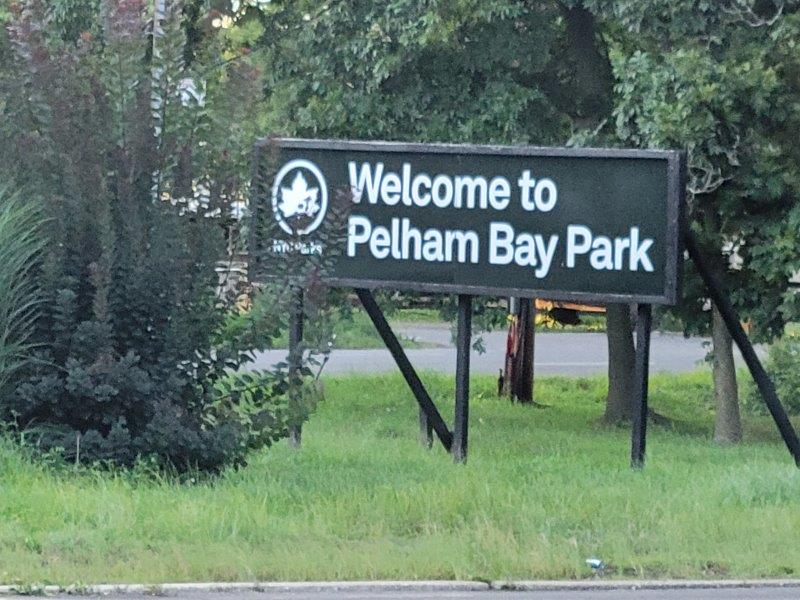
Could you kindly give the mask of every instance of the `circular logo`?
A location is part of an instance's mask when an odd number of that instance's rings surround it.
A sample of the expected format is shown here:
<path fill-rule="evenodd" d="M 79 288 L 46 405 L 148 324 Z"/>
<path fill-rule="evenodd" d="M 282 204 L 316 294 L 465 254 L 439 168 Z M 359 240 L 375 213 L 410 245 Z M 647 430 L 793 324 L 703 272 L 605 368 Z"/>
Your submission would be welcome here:
<path fill-rule="evenodd" d="M 291 235 L 306 235 L 317 229 L 321 224 L 326 214 L 328 203 L 328 193 L 326 181 L 321 171 L 313 162 L 303 159 L 295 159 L 284 165 L 277 174 L 272 191 L 272 205 L 277 222 L 284 231 Z"/>

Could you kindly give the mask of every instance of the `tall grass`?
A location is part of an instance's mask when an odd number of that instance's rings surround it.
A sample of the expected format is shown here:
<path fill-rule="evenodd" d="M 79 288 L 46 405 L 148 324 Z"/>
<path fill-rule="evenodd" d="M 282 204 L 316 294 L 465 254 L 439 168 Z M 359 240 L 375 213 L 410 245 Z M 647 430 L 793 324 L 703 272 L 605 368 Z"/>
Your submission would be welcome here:
<path fill-rule="evenodd" d="M 40 299 L 32 276 L 42 244 L 39 227 L 40 217 L 36 205 L 24 199 L 20 193 L 13 191 L 8 187 L 0 187 L 0 394 L 4 391 L 12 375 L 26 363 L 31 346 L 29 342 L 33 328 Z"/>
<path fill-rule="evenodd" d="M 496 398 L 494 377 L 473 378 L 469 462 L 458 466 L 438 446 L 428 451 L 418 444 L 416 408 L 400 375 L 327 379 L 327 398 L 304 429 L 303 447 L 297 451 L 284 443 L 252 456 L 248 467 L 228 470 L 218 477 L 181 481 L 162 475 L 48 467 L 0 441 L 0 583 L 145 582 L 227 580 L 592 578 L 584 560 L 596 556 L 608 565 L 602 577 L 800 577 L 800 476 L 768 417 L 746 416 L 745 443 L 735 448 L 714 445 L 711 375 L 707 372 L 653 377 L 651 392 L 653 409 L 674 420 L 673 425 L 652 427 L 648 441 L 648 464 L 640 473 L 628 469 L 629 429 L 601 427 L 605 379 L 537 379 L 537 399 L 551 408 L 535 409 Z M 424 379 L 449 422 L 452 418 L 453 378 L 426 374 Z"/>

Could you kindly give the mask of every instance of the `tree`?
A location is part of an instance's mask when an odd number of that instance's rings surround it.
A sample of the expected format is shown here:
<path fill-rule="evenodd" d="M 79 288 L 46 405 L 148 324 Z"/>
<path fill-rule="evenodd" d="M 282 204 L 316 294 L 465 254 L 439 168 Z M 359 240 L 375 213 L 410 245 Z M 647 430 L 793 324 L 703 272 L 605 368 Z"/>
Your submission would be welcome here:
<path fill-rule="evenodd" d="M 786 261 L 766 264 L 767 226 L 785 223 L 785 206 L 794 188 L 793 167 L 775 157 L 775 148 L 785 146 L 781 131 L 790 130 L 793 59 L 787 55 L 795 25 L 794 6 L 766 1 L 729 0 L 711 5 L 687 1 L 674 3 L 593 0 L 556 2 L 463 1 L 422 5 L 399 0 L 379 5 L 363 2 L 319 6 L 310 2 L 274 3 L 261 15 L 269 64 L 267 89 L 272 130 L 296 135 L 454 141 L 559 144 L 563 142 L 689 148 L 691 159 L 692 222 L 736 291 L 737 305 L 756 322 L 765 338 L 780 330 L 796 301 L 787 291 Z M 609 310 L 609 390 L 606 419 L 615 420 L 629 415 L 633 374 L 633 340 L 627 306 Z M 704 298 L 690 297 L 691 328 L 711 321 L 699 311 Z M 754 299 L 765 283 L 771 291 L 767 301 Z M 742 257 L 745 264 L 729 269 L 732 257 Z M 732 370 L 719 368 L 717 378 L 730 377 Z M 786 236 L 785 227 L 770 236 Z M 688 289 L 700 289 L 690 280 Z"/>
<path fill-rule="evenodd" d="M 615 130 L 622 142 L 644 147 L 689 149 L 689 221 L 743 316 L 752 320 L 759 339 L 768 339 L 781 331 L 785 322 L 797 315 L 797 297 L 789 288 L 789 278 L 799 267 L 797 246 L 792 244 L 796 233 L 788 233 L 789 223 L 797 223 L 799 187 L 797 149 L 785 132 L 795 130 L 800 115 L 796 109 L 798 60 L 793 51 L 798 25 L 797 2 L 727 0 L 718 3 L 676 2 L 595 2 L 594 9 L 618 26 L 613 29 L 612 60 L 616 82 Z M 715 440 L 734 443 L 742 437 L 738 414 L 738 394 L 731 354 L 731 340 L 719 318 L 710 318 L 707 297 L 689 271 L 687 301 L 679 311 L 692 331 L 713 331 L 717 414 Z"/>
<path fill-rule="evenodd" d="M 573 121 L 583 126 L 576 137 L 583 144 L 597 144 L 610 143 L 609 137 L 604 130 L 612 111 L 614 78 L 606 38 L 603 34 L 604 25 L 588 7 L 589 3 L 578 1 L 561 4 L 569 39 L 567 63 L 574 72 L 574 80 L 570 96 L 562 99 L 560 108 L 573 116 Z M 635 352 L 629 306 L 625 304 L 609 304 L 607 308 L 606 319 L 608 350 L 608 389 L 603 421 L 610 424 L 632 420 L 635 383 Z"/>
<path fill-rule="evenodd" d="M 610 424 L 631 421 L 633 414 L 633 403 L 635 396 L 635 349 L 633 339 L 633 329 L 629 306 L 624 304 L 613 304 L 607 306 L 606 314 L 609 363 L 608 372 L 609 382 L 603 421 Z"/>
<path fill-rule="evenodd" d="M 536 82 L 549 77 L 559 50 L 554 24 L 559 16 L 551 2 L 524 4 L 507 1 L 449 3 L 446 10 L 437 3 L 430 5 L 397 0 L 387 3 L 360 1 L 319 6 L 312 2 L 285 3 L 263 14 L 264 42 L 267 49 L 267 95 L 273 132 L 299 135 L 455 142 L 555 143 L 569 135 L 569 122 L 555 107 Z M 527 49 L 523 54 L 517 50 L 517 41 Z"/>

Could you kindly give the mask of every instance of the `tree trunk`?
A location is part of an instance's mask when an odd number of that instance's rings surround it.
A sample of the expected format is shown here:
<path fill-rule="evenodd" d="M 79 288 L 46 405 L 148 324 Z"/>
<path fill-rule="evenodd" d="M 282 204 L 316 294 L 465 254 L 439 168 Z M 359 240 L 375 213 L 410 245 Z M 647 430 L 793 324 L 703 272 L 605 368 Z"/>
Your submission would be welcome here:
<path fill-rule="evenodd" d="M 607 309 L 608 369 L 609 385 L 605 412 L 603 420 L 608 423 L 614 423 L 631 420 L 635 381 L 635 351 L 629 305 L 623 304 L 609 304 Z"/>
<path fill-rule="evenodd" d="M 715 442 L 725 444 L 734 444 L 740 442 L 742 438 L 742 432 L 739 407 L 738 391 L 731 336 L 717 308 L 713 306 L 712 336 L 713 340 L 713 369 L 715 404 L 716 406 L 714 436 Z"/>
<path fill-rule="evenodd" d="M 520 342 L 519 351 L 516 357 L 514 372 L 514 379 L 512 388 L 513 394 L 520 403 L 534 403 L 533 393 L 534 381 L 534 340 L 535 316 L 533 299 L 520 299 L 519 326 L 519 338 Z"/>

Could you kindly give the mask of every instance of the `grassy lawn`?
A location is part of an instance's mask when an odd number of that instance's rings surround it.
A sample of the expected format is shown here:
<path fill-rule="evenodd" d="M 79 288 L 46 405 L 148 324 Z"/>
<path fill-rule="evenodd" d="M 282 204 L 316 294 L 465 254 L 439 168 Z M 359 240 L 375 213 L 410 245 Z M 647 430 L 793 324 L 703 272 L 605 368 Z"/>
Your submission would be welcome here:
<path fill-rule="evenodd" d="M 385 347 L 369 318 L 362 309 L 354 309 L 351 318 L 337 318 L 334 323 L 334 347 L 341 349 L 373 349 Z M 424 308 L 399 309 L 387 317 L 393 327 L 430 325 L 435 326 L 450 326 L 448 322 L 443 321 L 437 310 Z M 537 331 L 545 333 L 563 333 L 605 332 L 605 317 L 601 315 L 582 315 L 580 325 L 563 325 L 555 322 L 539 323 L 536 327 Z M 438 347 L 435 344 L 408 337 L 396 332 L 405 349 L 426 348 Z M 288 334 L 284 333 L 275 343 L 276 347 L 286 348 L 288 344 Z"/>
<path fill-rule="evenodd" d="M 390 318 L 394 321 L 405 323 L 423 324 L 436 323 L 441 323 L 442 319 L 438 310 L 430 308 L 401 308 Z"/>
<path fill-rule="evenodd" d="M 651 427 L 647 469 L 633 473 L 628 467 L 629 440 L 626 429 L 598 427 L 604 391 L 603 379 L 538 379 L 537 399 L 552 406 L 546 410 L 517 406 L 493 397 L 493 377 L 474 379 L 469 464 L 456 467 L 439 447 L 427 452 L 416 443 L 416 409 L 399 376 L 328 379 L 326 400 L 304 431 L 304 447 L 296 452 L 283 443 L 255 457 L 247 468 L 228 471 L 216 479 L 185 483 L 143 476 L 52 469 L 34 465 L 5 443 L 0 446 L 0 581 L 34 583 L 150 582 L 212 580 L 587 578 L 593 576 L 583 561 L 597 556 L 610 565 L 606 577 L 668 577 L 691 578 L 797 576 L 800 572 L 800 476 L 767 419 L 747 416 L 746 444 L 735 448 L 720 448 L 710 442 L 710 376 L 699 374 L 653 377 L 652 405 L 675 422 L 671 427 Z M 427 374 L 425 378 L 449 419 L 452 380 Z"/>
<path fill-rule="evenodd" d="M 348 319 L 339 318 L 334 323 L 334 347 L 342 349 L 373 349 L 385 347 L 372 322 L 363 310 L 357 309 L 352 312 L 352 318 Z M 389 319 L 393 327 L 403 323 L 412 324 L 442 323 L 437 312 L 429 309 L 399 309 Z M 435 345 L 411 338 L 395 332 L 405 349 L 437 347 Z M 276 343 L 276 347 L 288 347 L 288 333 L 284 333 Z"/>

